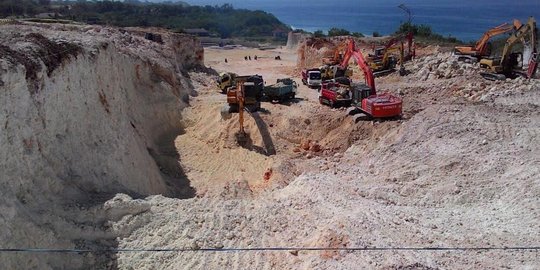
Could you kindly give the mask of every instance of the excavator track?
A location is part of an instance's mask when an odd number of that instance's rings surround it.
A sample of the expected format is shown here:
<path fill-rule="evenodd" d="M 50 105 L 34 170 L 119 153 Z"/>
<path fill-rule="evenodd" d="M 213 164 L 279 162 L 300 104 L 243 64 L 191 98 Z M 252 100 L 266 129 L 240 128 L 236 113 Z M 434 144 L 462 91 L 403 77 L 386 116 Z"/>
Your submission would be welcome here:
<path fill-rule="evenodd" d="M 481 72 L 480 75 L 484 78 L 488 80 L 494 81 L 501 80 L 506 80 L 507 77 L 503 74 L 499 74 L 487 72 Z"/>
<path fill-rule="evenodd" d="M 396 71 L 395 70 L 394 68 L 391 69 L 383 70 L 375 72 L 373 72 L 373 74 L 375 77 L 379 77 L 387 75 Z"/>

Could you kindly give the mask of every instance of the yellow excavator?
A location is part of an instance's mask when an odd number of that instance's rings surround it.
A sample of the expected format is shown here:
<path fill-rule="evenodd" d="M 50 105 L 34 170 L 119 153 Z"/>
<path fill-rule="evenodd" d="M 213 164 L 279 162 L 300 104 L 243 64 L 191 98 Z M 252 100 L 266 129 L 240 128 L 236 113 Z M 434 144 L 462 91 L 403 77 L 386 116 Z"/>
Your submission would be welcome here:
<path fill-rule="evenodd" d="M 383 47 L 375 48 L 372 54 L 368 54 L 366 60 L 373 72 L 374 76 L 381 76 L 394 71 L 396 64 L 400 64 L 400 75 L 404 75 L 405 71 L 402 63 L 415 57 L 414 38 L 413 33 L 408 33 L 405 35 L 399 35 L 393 38 Z M 407 44 L 407 51 L 405 48 L 405 41 Z M 396 59 L 396 53 L 400 57 Z"/>
<path fill-rule="evenodd" d="M 523 76 L 530 79 L 534 74 L 537 68 L 538 62 L 538 55 L 537 46 L 538 40 L 536 22 L 534 18 L 530 17 L 526 24 L 520 26 L 507 40 L 503 50 L 501 56 L 496 58 L 485 58 L 480 61 L 480 66 L 488 70 L 488 72 L 482 72 L 481 74 L 485 79 L 492 80 L 503 80 L 507 78 L 514 78 L 517 76 Z M 522 51 L 513 51 L 514 46 L 518 43 L 520 43 L 524 46 Z"/>
<path fill-rule="evenodd" d="M 404 74 L 404 68 L 403 64 L 404 60 L 404 47 L 402 42 L 399 43 L 387 48 L 380 52 L 376 50 L 374 54 L 382 54 L 382 59 L 381 57 L 377 58 L 373 58 L 368 56 L 367 62 L 372 70 L 375 77 L 385 75 L 393 71 L 397 63 L 400 65 L 400 74 Z M 396 52 L 399 56 L 397 60 L 395 56 Z"/>
<path fill-rule="evenodd" d="M 454 49 L 454 55 L 457 56 L 458 61 L 471 62 L 478 62 L 482 58 L 490 56 L 491 52 L 491 44 L 488 42 L 491 38 L 496 36 L 514 31 L 518 29 L 522 26 L 521 22 L 519 20 L 515 19 L 512 24 L 506 23 L 500 25 L 486 31 L 480 39 L 476 42 L 474 46 L 456 46 Z"/>

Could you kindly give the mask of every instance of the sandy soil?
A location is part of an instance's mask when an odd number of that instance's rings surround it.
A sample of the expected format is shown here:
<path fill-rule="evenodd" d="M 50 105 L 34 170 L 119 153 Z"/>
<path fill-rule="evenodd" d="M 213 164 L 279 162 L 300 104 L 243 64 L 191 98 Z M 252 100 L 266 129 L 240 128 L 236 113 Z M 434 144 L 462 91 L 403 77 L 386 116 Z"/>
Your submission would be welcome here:
<path fill-rule="evenodd" d="M 247 120 L 253 146 L 246 149 L 235 145 L 232 135 L 238 128 L 235 116 L 223 121 L 218 113 L 226 98 L 212 85 L 214 79 L 202 74 L 190 75 L 199 94 L 184 113 L 185 131 L 176 141 L 181 163 L 198 195 L 196 199 L 180 200 L 156 196 L 145 199 L 152 209 L 129 217 L 113 226 L 119 230 L 129 228 L 132 233 L 118 241 L 123 248 L 159 247 L 166 248 L 315 247 L 482 247 L 537 246 L 540 241 L 540 136 L 540 83 L 520 80 L 496 83 L 480 81 L 473 67 L 456 67 L 456 73 L 437 74 L 429 67 L 433 61 L 445 62 L 444 56 L 436 54 L 437 49 L 426 48 L 426 55 L 434 54 L 434 60 L 422 57 L 406 67 L 414 73 L 406 77 L 394 75 L 376 79 L 380 90 L 398 93 L 404 97 L 405 107 L 403 120 L 353 122 L 343 109 L 331 109 L 317 103 L 317 91 L 301 86 L 297 100 L 288 104 L 263 103 L 264 111 Z M 361 269 L 539 269 L 540 263 L 536 252 L 496 250 L 492 251 L 381 251 L 357 252 L 301 251 L 295 254 L 286 251 L 262 252 L 121 253 L 118 260 L 121 269 Z M 296 53 L 284 50 L 262 51 L 251 49 L 205 50 L 205 63 L 218 71 L 231 71 L 243 74 L 261 73 L 268 84 L 281 77 L 295 75 Z M 317 152 L 300 149 L 310 139 L 323 148 Z M 268 156 L 268 135 L 276 154 Z M 260 60 L 244 61 L 244 55 L 258 56 Z M 268 181 L 262 177 L 270 168 L 273 174 Z M 279 54 L 283 61 L 273 60 Z"/>

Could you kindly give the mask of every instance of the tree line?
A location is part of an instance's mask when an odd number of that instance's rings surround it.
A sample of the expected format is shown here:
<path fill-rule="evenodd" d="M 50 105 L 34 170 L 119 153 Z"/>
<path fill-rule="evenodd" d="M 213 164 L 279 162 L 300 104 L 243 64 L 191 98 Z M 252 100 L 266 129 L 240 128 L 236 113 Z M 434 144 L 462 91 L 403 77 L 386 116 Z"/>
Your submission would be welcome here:
<path fill-rule="evenodd" d="M 162 27 L 180 31 L 192 28 L 203 28 L 223 38 L 235 37 L 272 36 L 273 31 L 277 29 L 287 32 L 291 28 L 284 24 L 273 15 L 262 11 L 253 11 L 242 9 L 236 9 L 230 4 L 224 4 L 220 6 L 191 6 L 182 2 L 151 3 L 132 0 L 123 2 L 115 1 L 87 1 L 83 0 L 71 1 L 27 0 L 0 0 L 0 13 L 1 17 L 14 16 L 32 17 L 39 13 L 48 12 L 54 13 L 63 18 L 76 21 L 96 23 L 123 27 L 140 26 L 149 26 Z"/>

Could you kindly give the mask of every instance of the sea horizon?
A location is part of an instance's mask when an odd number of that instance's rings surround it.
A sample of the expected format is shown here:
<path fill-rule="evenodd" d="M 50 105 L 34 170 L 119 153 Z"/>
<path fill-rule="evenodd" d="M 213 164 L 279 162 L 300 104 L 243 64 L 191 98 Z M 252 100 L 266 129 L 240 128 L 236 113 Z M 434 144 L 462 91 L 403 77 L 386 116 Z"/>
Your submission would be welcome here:
<path fill-rule="evenodd" d="M 231 4 L 236 8 L 255 10 L 261 10 L 271 13 L 284 23 L 295 29 L 302 29 L 309 32 L 318 30 L 327 31 L 333 27 L 342 28 L 369 36 L 376 32 L 382 35 L 386 35 L 394 33 L 401 23 L 408 21 L 408 14 L 397 6 L 404 4 L 412 13 L 412 23 L 429 25 L 433 31 L 446 37 L 454 37 L 464 41 L 471 41 L 479 39 L 486 30 L 504 23 L 511 23 L 515 18 L 525 22 L 530 15 L 540 19 L 540 0 L 510 1 L 506 0 L 501 1 L 478 0 L 473 2 L 456 0 L 452 1 L 444 0 L 435 2 L 427 0 L 398 1 L 356 0 L 341 0 L 338 8 L 335 3 L 329 1 L 315 0 L 299 0 L 295 1 L 279 0 L 268 1 L 262 0 L 185 0 L 188 4 L 197 5 L 221 5 L 227 3 Z"/>

